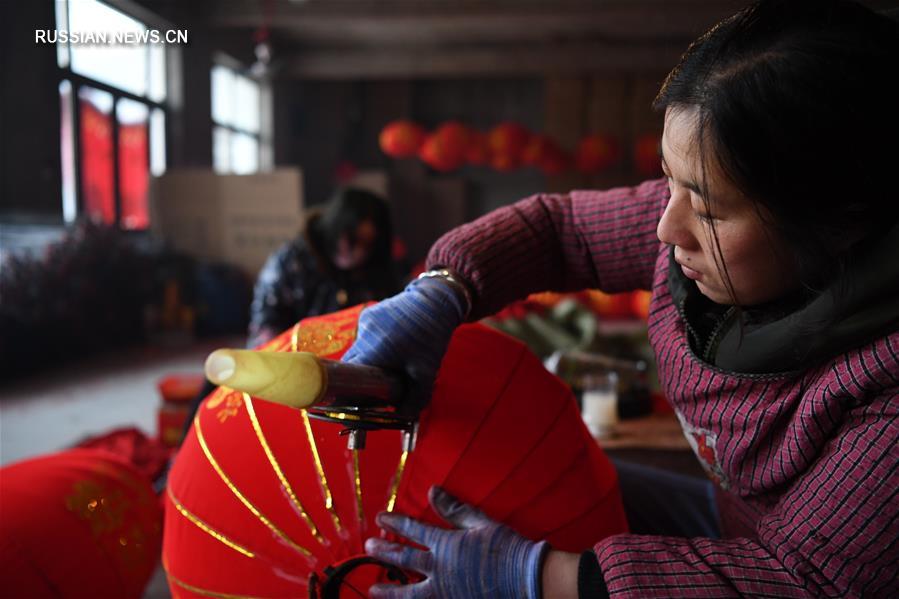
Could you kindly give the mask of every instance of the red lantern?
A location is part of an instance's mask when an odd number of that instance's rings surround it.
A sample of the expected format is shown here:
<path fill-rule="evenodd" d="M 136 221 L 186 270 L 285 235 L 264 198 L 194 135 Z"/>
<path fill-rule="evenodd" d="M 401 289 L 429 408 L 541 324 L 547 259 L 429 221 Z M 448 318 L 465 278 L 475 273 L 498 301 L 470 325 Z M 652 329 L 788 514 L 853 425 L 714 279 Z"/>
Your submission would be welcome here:
<path fill-rule="evenodd" d="M 489 155 L 486 138 L 485 134 L 478 131 L 471 131 L 469 139 L 468 147 L 465 158 L 467 163 L 473 165 L 482 165 L 487 163 Z"/>
<path fill-rule="evenodd" d="M 522 152 L 530 140 L 531 134 L 519 124 L 511 122 L 504 122 L 491 129 L 487 136 L 487 143 L 490 154 L 490 163 L 493 168 L 502 171 L 507 171 L 516 168 L 521 164 Z"/>
<path fill-rule="evenodd" d="M 621 154 L 619 145 L 615 139 L 609 136 L 599 134 L 595 134 L 586 137 L 581 140 L 576 151 L 575 162 L 577 169 L 584 174 L 594 174 L 602 171 L 616 164 L 620 159 Z"/>
<path fill-rule="evenodd" d="M 379 145 L 384 153 L 394 158 L 405 158 L 415 156 L 421 147 L 426 135 L 424 130 L 418 125 L 410 121 L 404 120 L 398 120 L 390 123 L 383 128 L 379 137 Z"/>
<path fill-rule="evenodd" d="M 538 168 L 546 175 L 556 175 L 560 174 L 569 168 L 570 158 L 566 152 L 550 137 L 543 135 L 532 136 L 522 153 L 522 163 L 529 166 L 534 166 Z"/>
<path fill-rule="evenodd" d="M 26 460 L 0 468 L 0 503 L 3 511 L 0 520 L 0 585 L 4 597 L 105 597 L 140 598 L 158 562 L 161 545 L 162 510 L 149 479 L 132 465 L 106 450 L 77 448 Z"/>
<path fill-rule="evenodd" d="M 646 134 L 641 136 L 636 140 L 634 148 L 634 160 L 635 170 L 643 176 L 652 177 L 662 176 L 662 172 L 660 160 L 660 146 L 661 140 L 659 134 Z"/>
<path fill-rule="evenodd" d="M 364 540 L 381 534 L 374 518 L 379 511 L 396 511 L 445 527 L 428 506 L 427 490 L 434 483 L 531 539 L 547 539 L 555 549 L 581 552 L 603 537 L 627 531 L 614 467 L 586 430 L 569 388 L 545 370 L 539 360 L 522 343 L 477 323 L 458 328 L 441 366 L 428 409 L 421 415 L 414 449 L 403 446 L 399 430 L 370 430 L 364 449 L 349 449 L 339 425 L 222 387 L 205 399 L 168 478 L 163 561 L 173 593 L 180 597 L 283 596 L 365 597 L 370 583 L 387 579 L 384 564 L 362 564 Z M 337 360 L 354 340 L 361 305 L 338 313 L 305 319 L 265 346 L 266 351 L 309 351 Z"/>
<path fill-rule="evenodd" d="M 418 155 L 423 161 L 436 170 L 444 172 L 455 170 L 464 164 L 470 137 L 470 130 L 459 122 L 449 122 L 442 125 L 427 137 Z"/>
<path fill-rule="evenodd" d="M 533 135 L 523 149 L 521 156 L 521 163 L 527 166 L 537 166 L 552 152 L 557 148 L 555 142 L 545 135 Z"/>
<path fill-rule="evenodd" d="M 546 175 L 552 176 L 561 174 L 570 169 L 572 160 L 568 152 L 555 145 L 540 162 L 538 166 L 542 172 Z"/>

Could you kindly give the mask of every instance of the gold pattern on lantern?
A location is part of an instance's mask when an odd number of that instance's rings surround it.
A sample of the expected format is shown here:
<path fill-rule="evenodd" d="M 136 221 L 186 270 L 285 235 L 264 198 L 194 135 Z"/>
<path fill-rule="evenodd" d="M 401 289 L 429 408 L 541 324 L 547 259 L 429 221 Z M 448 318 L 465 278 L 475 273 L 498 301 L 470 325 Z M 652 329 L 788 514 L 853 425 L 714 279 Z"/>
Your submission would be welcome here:
<path fill-rule="evenodd" d="M 204 404 L 206 409 L 215 409 L 224 402 L 228 394 L 233 392 L 233 390 L 224 386 L 220 386 L 207 398 Z"/>
<path fill-rule="evenodd" d="M 223 544 L 243 555 L 250 558 L 255 558 L 255 554 L 250 550 L 241 546 L 213 528 L 198 517 L 190 512 L 175 496 L 170 488 L 167 488 L 168 497 L 178 512 L 184 517 L 204 532 Z"/>
<path fill-rule="evenodd" d="M 359 454 L 357 449 L 352 449 L 353 478 L 355 493 L 357 513 L 360 523 L 360 527 L 364 528 L 365 522 L 363 508 L 363 501 L 361 481 L 361 473 L 359 461 Z"/>
<path fill-rule="evenodd" d="M 252 399 L 249 395 L 244 394 L 244 401 L 250 421 L 259 442 L 274 472 L 279 480 L 283 490 L 301 517 L 308 526 L 312 534 L 321 543 L 325 543 L 319 531 L 310 517 L 303 507 L 291 485 L 280 466 L 278 461 L 271 449 L 263 432 L 259 421 L 256 414 Z"/>
<path fill-rule="evenodd" d="M 394 477 L 391 486 L 386 509 L 387 512 L 392 512 L 394 509 L 397 497 L 399 485 L 400 485 L 406 463 L 409 453 L 408 451 L 403 451 L 400 457 Z"/>
<path fill-rule="evenodd" d="M 354 331 L 346 328 L 342 329 L 340 321 L 330 321 L 326 322 L 308 322 L 299 327 L 299 333 L 296 345 L 296 351 L 310 352 L 320 356 L 326 356 L 336 353 L 350 345 L 354 339 Z"/>
<path fill-rule="evenodd" d="M 208 446 L 202 431 L 202 427 L 199 418 L 195 416 L 194 427 L 199 444 L 205 456 L 219 477 L 237 498 L 259 521 L 273 532 L 286 544 L 296 551 L 307 557 L 312 555 L 309 550 L 299 545 L 291 539 L 255 506 L 237 487 L 220 466 Z"/>
<path fill-rule="evenodd" d="M 73 492 L 65 500 L 66 508 L 77 515 L 82 520 L 87 521 L 93 536 L 98 537 L 106 533 L 118 530 L 122 528 L 129 503 L 120 489 L 110 491 L 98 482 L 91 480 L 77 481 L 73 486 Z"/>
<path fill-rule="evenodd" d="M 222 423 L 235 416 L 239 413 L 240 408 L 243 404 L 242 394 L 240 392 L 228 390 L 232 391 L 225 396 L 225 405 L 215 414 L 221 424 Z"/>
<path fill-rule="evenodd" d="M 312 454 L 315 467 L 319 479 L 325 502 L 325 506 L 332 518 L 334 525 L 338 532 L 342 530 L 342 526 L 339 518 L 334 508 L 333 499 L 323 467 L 311 427 L 311 423 L 306 410 L 301 410 L 301 415 Z"/>

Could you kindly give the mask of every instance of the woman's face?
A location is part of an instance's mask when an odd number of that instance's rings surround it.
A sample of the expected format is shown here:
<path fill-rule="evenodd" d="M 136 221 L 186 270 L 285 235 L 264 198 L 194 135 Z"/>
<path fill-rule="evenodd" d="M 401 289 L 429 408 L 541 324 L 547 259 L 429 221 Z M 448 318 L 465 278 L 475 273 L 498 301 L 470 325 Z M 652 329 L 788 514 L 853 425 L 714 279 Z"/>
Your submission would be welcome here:
<path fill-rule="evenodd" d="M 351 270 L 363 266 L 368 260 L 374 248 L 378 235 L 377 229 L 374 223 L 368 219 L 361 222 L 351 234 L 344 233 L 338 239 L 335 253 L 332 258 L 335 266 L 342 270 Z"/>
<path fill-rule="evenodd" d="M 707 160 L 704 183 L 709 195 L 707 203 L 702 195 L 703 175 L 696 136 L 698 110 L 690 107 L 674 107 L 666 111 L 662 145 L 662 166 L 669 183 L 671 198 L 658 226 L 657 233 L 660 241 L 674 246 L 674 257 L 687 277 L 694 280 L 702 294 L 718 304 L 734 304 L 734 299 L 728 289 L 721 262 L 726 265 L 736 299 L 741 305 L 752 306 L 776 299 L 798 287 L 797 269 L 785 242 L 775 231 L 763 222 L 763 217 L 771 220 L 766 210 L 749 199 L 725 176 L 715 159 Z M 720 246 L 720 254 L 714 240 L 712 226 L 716 230 Z"/>

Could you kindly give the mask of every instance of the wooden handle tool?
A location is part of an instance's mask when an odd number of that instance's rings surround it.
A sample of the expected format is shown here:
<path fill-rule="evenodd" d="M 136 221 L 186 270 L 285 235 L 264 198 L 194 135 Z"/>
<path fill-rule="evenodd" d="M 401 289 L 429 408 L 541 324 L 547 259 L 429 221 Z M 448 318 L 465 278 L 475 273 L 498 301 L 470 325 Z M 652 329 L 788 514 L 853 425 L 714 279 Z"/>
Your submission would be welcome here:
<path fill-rule="evenodd" d="M 363 403 L 385 404 L 390 403 L 396 405 L 402 400 L 402 383 L 398 377 L 378 368 L 324 359 L 307 352 L 274 352 L 234 349 L 219 349 L 210 354 L 205 363 L 205 374 L 211 382 L 244 392 L 259 398 L 296 408 L 306 408 L 318 405 L 331 405 L 343 398 L 351 397 Z"/>

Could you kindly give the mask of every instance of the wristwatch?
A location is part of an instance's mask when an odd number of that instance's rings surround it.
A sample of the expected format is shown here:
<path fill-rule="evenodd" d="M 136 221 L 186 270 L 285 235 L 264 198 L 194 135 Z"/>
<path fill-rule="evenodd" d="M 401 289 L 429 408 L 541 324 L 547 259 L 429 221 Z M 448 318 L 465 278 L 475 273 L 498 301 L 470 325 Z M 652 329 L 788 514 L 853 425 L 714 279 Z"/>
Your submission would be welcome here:
<path fill-rule="evenodd" d="M 464 299 L 466 304 L 464 318 L 467 319 L 472 309 L 473 304 L 471 291 L 468 286 L 458 274 L 451 270 L 443 267 L 439 267 L 423 272 L 417 277 L 418 279 L 437 278 L 444 281 L 459 292 Z"/>

